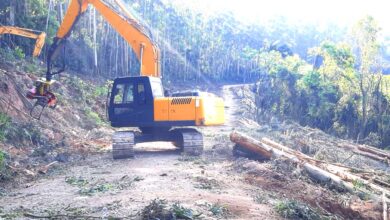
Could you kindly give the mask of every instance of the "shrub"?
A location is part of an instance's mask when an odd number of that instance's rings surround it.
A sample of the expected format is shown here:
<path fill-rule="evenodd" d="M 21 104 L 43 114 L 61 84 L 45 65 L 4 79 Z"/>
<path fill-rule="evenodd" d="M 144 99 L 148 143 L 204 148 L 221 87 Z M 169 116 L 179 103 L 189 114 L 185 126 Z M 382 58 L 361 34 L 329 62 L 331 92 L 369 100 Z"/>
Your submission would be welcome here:
<path fill-rule="evenodd" d="M 88 108 L 85 111 L 87 118 L 97 125 L 101 125 L 103 122 L 98 114 L 98 113 L 95 112 Z"/>
<path fill-rule="evenodd" d="M 23 51 L 20 47 L 16 46 L 18 47 L 15 47 L 14 52 L 15 57 L 18 59 L 24 59 L 25 57 L 25 55 Z"/>
<path fill-rule="evenodd" d="M 0 60 L 5 61 L 15 61 L 15 57 L 13 51 L 12 51 L 8 49 L 0 48 Z"/>
<path fill-rule="evenodd" d="M 5 140 L 6 134 L 7 129 L 10 127 L 11 119 L 7 114 L 0 112 L 0 142 L 3 142 Z"/>
<path fill-rule="evenodd" d="M 0 181 L 6 180 L 10 178 L 10 174 L 11 175 L 7 167 L 7 157 L 6 153 L 1 150 L 0 151 Z"/>
<path fill-rule="evenodd" d="M 302 204 L 294 200 L 289 200 L 285 201 L 281 201 L 276 204 L 275 209 L 277 212 L 285 218 L 292 219 L 302 219 L 307 220 L 318 219 L 322 219 L 320 215 L 310 207 L 308 205 Z"/>

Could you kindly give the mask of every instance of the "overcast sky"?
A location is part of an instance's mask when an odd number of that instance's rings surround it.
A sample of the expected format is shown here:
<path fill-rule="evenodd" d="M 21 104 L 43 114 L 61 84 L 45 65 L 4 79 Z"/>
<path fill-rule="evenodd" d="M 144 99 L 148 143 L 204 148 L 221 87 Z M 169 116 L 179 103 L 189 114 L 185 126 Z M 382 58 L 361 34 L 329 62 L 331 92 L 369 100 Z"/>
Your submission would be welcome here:
<path fill-rule="evenodd" d="M 223 11 L 230 11 L 234 13 L 239 20 L 252 23 L 266 20 L 277 15 L 283 15 L 291 21 L 318 23 L 335 23 L 341 26 L 354 24 L 359 19 L 367 15 L 371 15 L 376 19 L 386 35 L 390 35 L 390 0 L 328 0 L 324 1 L 308 0 L 220 0 L 164 0 L 170 2 L 178 6 L 201 11 L 207 15 Z"/>

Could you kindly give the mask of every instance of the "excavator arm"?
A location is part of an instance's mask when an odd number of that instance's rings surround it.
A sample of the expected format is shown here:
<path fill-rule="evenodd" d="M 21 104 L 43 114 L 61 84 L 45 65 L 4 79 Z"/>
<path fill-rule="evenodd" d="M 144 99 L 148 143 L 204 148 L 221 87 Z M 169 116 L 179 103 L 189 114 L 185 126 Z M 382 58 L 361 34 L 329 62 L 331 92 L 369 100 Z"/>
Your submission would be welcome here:
<path fill-rule="evenodd" d="M 39 56 L 44 45 L 46 36 L 46 33 L 42 32 L 34 31 L 34 30 L 16 27 L 8 26 L 0 26 L 0 35 L 3 34 L 11 34 L 25 37 L 29 38 L 36 39 L 35 48 L 34 46 L 33 56 L 35 57 Z"/>
<path fill-rule="evenodd" d="M 160 69 L 160 52 L 158 47 L 150 37 L 146 30 L 132 17 L 128 16 L 124 16 L 108 4 L 102 0 L 71 0 L 70 4 L 52 45 L 49 50 L 47 63 L 48 67 L 46 78 L 47 82 L 51 80 L 53 74 L 51 71 L 51 62 L 53 54 L 57 53 L 60 44 L 65 41 L 70 34 L 75 24 L 79 18 L 87 9 L 88 5 L 92 5 L 131 46 L 139 61 L 140 65 L 140 76 L 150 76 L 159 77 L 161 76 Z"/>

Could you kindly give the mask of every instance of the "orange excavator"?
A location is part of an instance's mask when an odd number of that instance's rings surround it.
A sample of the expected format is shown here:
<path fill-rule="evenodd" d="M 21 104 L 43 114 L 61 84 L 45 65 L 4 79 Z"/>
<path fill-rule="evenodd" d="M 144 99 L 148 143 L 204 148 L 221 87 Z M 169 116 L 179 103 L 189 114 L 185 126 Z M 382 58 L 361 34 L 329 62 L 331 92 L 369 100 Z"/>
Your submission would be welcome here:
<path fill-rule="evenodd" d="M 0 35 L 5 34 L 9 34 L 21 36 L 29 38 L 36 39 L 35 48 L 34 46 L 33 55 L 35 57 L 39 56 L 43 47 L 45 43 L 46 33 L 29 29 L 22 28 L 18 27 L 8 26 L 0 26 Z"/>
<path fill-rule="evenodd" d="M 71 0 L 68 9 L 51 47 L 48 54 L 46 79 L 45 84 L 49 86 L 52 82 L 52 77 L 62 71 L 52 72 L 52 58 L 60 46 L 70 34 L 75 24 L 85 11 L 89 5 L 93 6 L 103 17 L 130 45 L 138 58 L 140 66 L 140 76 L 116 78 L 107 99 L 107 106 L 108 118 L 112 126 L 117 128 L 132 127 L 138 127 L 141 132 L 125 131 L 115 132 L 113 136 L 113 159 L 134 157 L 134 145 L 141 142 L 166 141 L 172 142 L 186 153 L 199 156 L 203 150 L 203 136 L 197 129 L 188 127 L 222 125 L 224 121 L 224 103 L 222 99 L 210 93 L 195 91 L 178 93 L 165 97 L 161 79 L 160 56 L 160 51 L 157 45 L 153 40 L 149 31 L 134 18 L 128 11 L 124 11 L 124 6 L 117 0 L 116 1 L 122 12 L 116 10 L 113 6 L 102 0 Z M 49 95 L 54 94 L 47 90 Z M 49 97 L 45 101 L 52 99 Z"/>

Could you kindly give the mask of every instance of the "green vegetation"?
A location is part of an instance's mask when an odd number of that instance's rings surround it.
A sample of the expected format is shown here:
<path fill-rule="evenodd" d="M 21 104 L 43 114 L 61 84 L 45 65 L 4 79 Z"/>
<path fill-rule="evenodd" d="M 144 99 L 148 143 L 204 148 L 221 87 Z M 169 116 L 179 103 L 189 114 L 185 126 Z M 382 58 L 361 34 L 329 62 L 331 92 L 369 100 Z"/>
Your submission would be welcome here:
<path fill-rule="evenodd" d="M 25 57 L 25 55 L 21 48 L 17 46 L 16 48 L 15 46 L 14 53 L 17 59 L 24 59 Z"/>
<path fill-rule="evenodd" d="M 359 189 L 365 189 L 367 188 L 366 183 L 365 185 L 362 181 L 358 180 L 353 180 L 352 183 L 354 188 L 358 190 Z"/>
<path fill-rule="evenodd" d="M 24 145 L 31 144 L 36 145 L 42 141 L 42 134 L 40 129 L 32 122 L 27 122 L 29 123 L 13 123 L 9 125 L 5 131 L 5 141 L 12 142 L 15 147 L 17 147 L 20 145 Z"/>
<path fill-rule="evenodd" d="M 84 195 L 92 196 L 93 195 L 97 193 L 100 193 L 109 191 L 115 188 L 114 187 L 112 184 L 108 183 L 101 183 L 103 184 L 98 184 L 88 187 L 81 188 L 79 191 L 79 194 Z"/>
<path fill-rule="evenodd" d="M 8 168 L 7 167 L 7 157 L 6 153 L 1 150 L 0 151 L 0 182 L 6 180 L 10 178 L 11 174 Z"/>
<path fill-rule="evenodd" d="M 208 207 L 210 212 L 215 216 L 224 217 L 222 216 L 227 216 L 229 212 L 228 208 L 224 205 L 223 205 L 216 203 L 214 204 L 207 204 Z"/>
<path fill-rule="evenodd" d="M 11 123 L 11 119 L 7 114 L 0 112 L 0 142 L 3 142 L 5 140 L 6 134 L 7 129 L 9 129 Z"/>
<path fill-rule="evenodd" d="M 275 210 L 282 216 L 285 218 L 292 219 L 315 220 L 326 219 L 323 217 L 310 207 L 308 205 L 302 204 L 294 200 L 285 200 L 287 201 L 282 201 L 278 202 L 275 206 Z"/>
<path fill-rule="evenodd" d="M 65 182 L 71 185 L 75 186 L 82 187 L 86 186 L 89 182 L 89 181 L 81 177 L 66 177 L 65 180 Z"/>
<path fill-rule="evenodd" d="M 174 219 L 186 219 L 190 220 L 194 219 L 198 219 L 202 214 L 195 214 L 193 210 L 189 208 L 186 208 L 179 203 L 180 202 L 175 202 L 171 207 L 171 211 L 174 217 Z"/>
<path fill-rule="evenodd" d="M 141 217 L 146 220 L 153 219 L 185 219 L 189 220 L 200 219 L 202 214 L 196 214 L 193 209 L 187 208 L 185 207 L 178 202 L 173 203 L 169 208 L 168 203 L 165 199 L 161 199 L 157 198 L 153 200 L 146 206 L 145 206 L 141 212 Z"/>
<path fill-rule="evenodd" d="M 137 176 L 130 178 L 130 177 L 126 175 L 124 176 L 118 180 L 113 182 L 106 182 L 102 180 L 96 181 L 92 181 L 95 179 L 89 179 L 89 180 L 85 178 L 80 176 L 78 177 L 71 176 L 65 177 L 65 182 L 69 184 L 70 185 L 78 187 L 79 189 L 78 193 L 82 195 L 85 195 L 92 196 L 98 193 L 103 193 L 109 191 L 113 191 L 115 192 L 126 189 L 132 186 L 136 182 L 142 181 L 143 177 Z"/>
<path fill-rule="evenodd" d="M 90 108 L 86 108 L 85 112 L 88 119 L 92 121 L 92 122 L 98 126 L 103 124 L 103 122 L 99 115 L 97 114 L 99 113 L 93 112 Z"/>
<path fill-rule="evenodd" d="M 311 48 L 309 52 L 313 60 L 313 65 L 297 56 L 291 56 L 283 57 L 281 53 L 266 50 L 260 51 L 257 57 L 259 68 L 260 78 L 257 84 L 256 93 L 256 103 L 259 108 L 259 119 L 270 114 L 284 118 L 291 118 L 305 125 L 309 125 L 338 135 L 342 137 L 357 139 L 361 142 L 383 147 L 390 145 L 390 102 L 388 84 L 388 76 L 384 76 L 379 72 L 374 71 L 379 55 L 377 37 L 379 29 L 372 17 L 365 17 L 356 24 L 351 40 L 355 44 L 324 42 L 318 47 Z M 354 50 L 363 51 L 355 54 Z M 360 65 L 357 69 L 356 64 Z"/>

